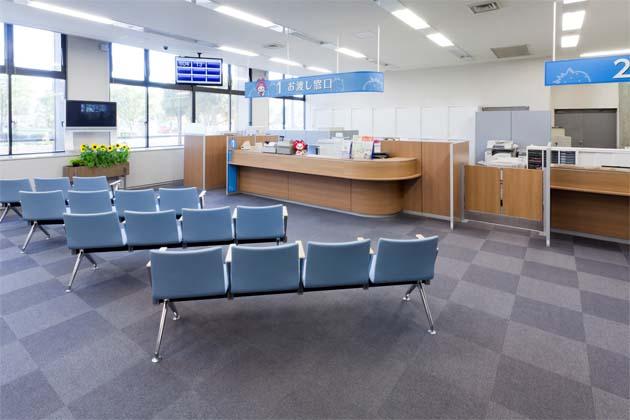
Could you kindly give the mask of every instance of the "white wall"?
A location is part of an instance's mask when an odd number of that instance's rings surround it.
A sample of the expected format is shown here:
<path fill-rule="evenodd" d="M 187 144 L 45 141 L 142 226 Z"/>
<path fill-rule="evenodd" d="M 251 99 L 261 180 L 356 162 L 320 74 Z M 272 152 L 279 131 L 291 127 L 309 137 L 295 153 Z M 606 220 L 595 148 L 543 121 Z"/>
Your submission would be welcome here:
<path fill-rule="evenodd" d="M 619 84 L 615 83 L 607 84 L 582 85 L 570 86 L 559 86 L 551 87 L 551 105 L 553 109 L 573 109 L 590 108 L 594 109 L 601 108 L 618 108 L 619 104 Z"/>

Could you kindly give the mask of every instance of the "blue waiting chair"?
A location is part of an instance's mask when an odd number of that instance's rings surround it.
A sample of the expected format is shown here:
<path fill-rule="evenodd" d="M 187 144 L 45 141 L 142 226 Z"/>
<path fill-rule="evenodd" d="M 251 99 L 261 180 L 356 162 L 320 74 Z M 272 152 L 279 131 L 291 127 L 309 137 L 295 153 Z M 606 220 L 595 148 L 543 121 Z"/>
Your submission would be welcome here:
<path fill-rule="evenodd" d="M 234 237 L 230 207 L 224 207 L 213 209 L 182 209 L 182 241 L 185 246 L 192 245 L 198 246 L 199 245 L 224 244 L 233 242 Z"/>
<path fill-rule="evenodd" d="M 65 201 L 68 199 L 68 192 L 71 188 L 70 181 L 68 177 L 58 177 L 56 178 L 34 178 L 35 190 L 39 192 L 56 191 L 58 190 L 63 192 L 62 193 Z"/>
<path fill-rule="evenodd" d="M 308 242 L 307 247 L 307 256 L 304 264 L 303 283 L 304 289 L 317 289 L 364 286 L 366 289 L 369 285 L 370 249 L 370 239 L 361 239 L 357 241 L 341 243 L 330 243 Z"/>
<path fill-rule="evenodd" d="M 0 224 L 4 219 L 10 209 L 20 217 L 22 217 L 22 213 L 16 209 L 20 206 L 20 191 L 32 191 L 31 185 L 29 179 L 23 178 L 25 179 L 0 180 L 0 203 L 4 208 L 2 215 L 0 217 Z"/>
<path fill-rule="evenodd" d="M 177 246 L 181 244 L 181 230 L 174 211 L 169 209 L 168 211 L 150 212 L 143 212 L 125 211 L 125 228 L 127 235 L 127 239 L 129 250 L 138 249 L 152 249 L 159 248 L 163 246 Z"/>
<path fill-rule="evenodd" d="M 234 212 L 233 217 L 235 228 L 235 241 L 237 244 L 242 243 L 276 242 L 278 244 L 287 240 L 286 234 L 286 230 L 288 214 L 286 207 L 280 204 L 277 205 L 257 207 L 243 206 L 237 206 Z"/>
<path fill-rule="evenodd" d="M 67 211 L 64 197 L 62 191 L 58 190 L 57 191 L 41 192 L 34 192 L 20 191 L 20 201 L 23 212 L 23 219 L 28 222 L 31 226 L 21 251 L 24 253 L 31 239 L 35 229 L 39 228 L 49 240 L 51 236 L 47 230 L 42 225 L 59 224 L 64 224 L 63 214 Z"/>
<path fill-rule="evenodd" d="M 105 213 L 89 214 L 79 214 L 65 213 L 63 217 L 66 231 L 67 241 L 68 248 L 78 254 L 66 292 L 70 292 L 83 256 L 85 256 L 92 263 L 94 268 L 98 267 L 95 261 L 89 253 L 95 252 L 118 251 L 127 250 L 127 241 L 125 231 L 118 219 L 116 212 L 110 211 Z"/>
<path fill-rule="evenodd" d="M 76 191 L 72 190 L 68 192 L 68 200 L 70 212 L 74 214 L 86 214 L 103 213 L 117 210 L 112 204 L 108 190 L 94 191 Z"/>
<path fill-rule="evenodd" d="M 178 218 L 182 215 L 182 209 L 199 209 L 204 207 L 204 197 L 206 192 L 205 190 L 200 193 L 193 187 L 188 188 L 159 188 L 159 210 L 174 210 Z"/>
<path fill-rule="evenodd" d="M 154 190 L 150 189 L 145 189 L 143 190 L 117 190 L 115 194 L 115 202 L 117 210 L 121 219 L 124 219 L 124 215 L 125 211 L 150 212 L 158 211 Z"/>
<path fill-rule="evenodd" d="M 153 300 L 162 303 L 162 314 L 154 354 L 152 360 L 156 364 L 160 359 L 160 348 L 167 312 L 170 307 L 173 313 L 173 320 L 179 319 L 179 314 L 173 301 L 217 297 L 226 297 L 229 283 L 222 259 L 222 249 L 218 247 L 208 249 L 177 251 L 156 250 L 152 251 L 149 265 Z"/>
<path fill-rule="evenodd" d="M 121 181 L 117 180 L 110 183 L 105 176 L 83 177 L 76 176 L 72 178 L 72 182 L 73 190 L 78 191 L 100 191 L 105 190 L 109 191 L 110 199 L 113 199 L 114 193 L 117 189 Z"/>
<path fill-rule="evenodd" d="M 230 246 L 226 260 L 230 281 L 230 295 L 235 296 L 253 294 L 292 292 L 298 291 L 300 287 L 301 260 L 303 259 L 303 253 L 300 242 L 269 247 Z"/>
<path fill-rule="evenodd" d="M 410 301 L 410 294 L 416 287 L 419 291 L 430 326 L 429 333 L 436 334 L 423 285 L 429 284 L 433 278 L 438 249 L 438 236 L 425 238 L 417 234 L 417 239 L 405 240 L 385 239 L 381 238 L 378 242 L 376 254 L 372 260 L 369 276 L 371 284 L 375 286 L 399 284 L 411 284 L 403 299 L 405 301 Z"/>

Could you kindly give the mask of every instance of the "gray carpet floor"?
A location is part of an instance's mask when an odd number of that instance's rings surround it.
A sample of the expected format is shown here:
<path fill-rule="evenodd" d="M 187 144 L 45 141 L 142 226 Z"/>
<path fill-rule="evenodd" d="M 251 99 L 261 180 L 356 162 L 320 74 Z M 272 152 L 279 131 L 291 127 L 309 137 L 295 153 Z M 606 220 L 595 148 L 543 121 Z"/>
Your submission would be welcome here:
<path fill-rule="evenodd" d="M 146 269 L 148 251 L 95 254 L 100 266 L 95 272 L 85 262 L 70 294 L 63 293 L 75 260 L 67 250 L 62 227 L 52 228 L 54 239 L 46 240 L 37 232 L 26 255 L 18 252 L 29 228 L 13 215 L 0 225 L 0 416 L 6 419 L 219 418 L 353 418 L 628 419 L 630 406 L 629 259 L 627 246 L 555 234 L 550 249 L 537 234 L 470 223 L 459 225 L 451 232 L 446 222 L 407 215 L 381 219 L 364 218 L 289 204 L 289 240 L 346 241 L 361 235 L 368 238 L 411 238 L 417 233 L 440 236 L 437 276 L 427 289 L 438 335 L 427 335 L 427 322 L 417 293 L 409 304 L 401 301 L 405 287 L 351 290 L 180 303 L 181 320 L 167 320 L 161 364 L 153 365 L 150 360 L 159 321 L 159 306 L 152 305 Z M 226 197 L 222 191 L 211 191 L 206 206 L 267 204 L 272 201 L 243 195 Z"/>

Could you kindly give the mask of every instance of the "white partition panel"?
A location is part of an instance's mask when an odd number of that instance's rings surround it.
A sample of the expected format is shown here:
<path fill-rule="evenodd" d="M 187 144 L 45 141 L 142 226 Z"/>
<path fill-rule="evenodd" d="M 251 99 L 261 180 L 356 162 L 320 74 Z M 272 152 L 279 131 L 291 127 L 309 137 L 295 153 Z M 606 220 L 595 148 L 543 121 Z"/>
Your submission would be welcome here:
<path fill-rule="evenodd" d="M 394 137 L 396 130 L 396 114 L 394 108 L 373 108 L 373 128 L 374 136 L 379 137 Z"/>
<path fill-rule="evenodd" d="M 312 128 L 316 130 L 321 129 L 329 128 L 333 126 L 333 111 L 330 109 L 325 109 L 319 108 L 321 109 L 313 109 Z"/>
<path fill-rule="evenodd" d="M 469 140 L 469 163 L 474 163 L 475 149 L 475 125 L 476 113 L 479 107 L 458 107 L 454 106 L 449 108 L 448 123 L 448 139 L 453 140 Z"/>
<path fill-rule="evenodd" d="M 448 107 L 422 107 L 421 127 L 422 139 L 446 139 L 448 136 Z"/>
<path fill-rule="evenodd" d="M 419 107 L 413 107 L 411 108 L 396 108 L 396 136 L 402 139 L 421 139 L 421 111 Z"/>
<path fill-rule="evenodd" d="M 332 122 L 333 120 L 333 127 L 337 128 L 350 129 L 351 125 L 351 113 L 350 108 L 334 108 L 333 111 Z"/>
<path fill-rule="evenodd" d="M 351 110 L 351 130 L 358 130 L 360 135 L 366 135 L 370 136 L 373 135 L 373 129 L 372 108 L 355 108 Z"/>

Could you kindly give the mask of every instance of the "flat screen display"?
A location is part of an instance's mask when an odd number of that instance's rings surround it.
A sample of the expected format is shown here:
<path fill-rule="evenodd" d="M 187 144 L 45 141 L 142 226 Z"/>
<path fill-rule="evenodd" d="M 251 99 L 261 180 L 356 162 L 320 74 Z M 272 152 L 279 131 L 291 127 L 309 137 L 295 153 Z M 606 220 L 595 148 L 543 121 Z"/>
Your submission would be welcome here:
<path fill-rule="evenodd" d="M 184 57 L 176 57 L 175 61 L 176 69 L 176 83 L 181 84 L 194 84 L 216 86 L 220 86 L 223 84 L 222 69 L 223 60 L 220 58 L 206 58 Z"/>
<path fill-rule="evenodd" d="M 79 101 L 69 100 L 66 103 L 66 127 L 116 127 L 116 102 Z"/>

